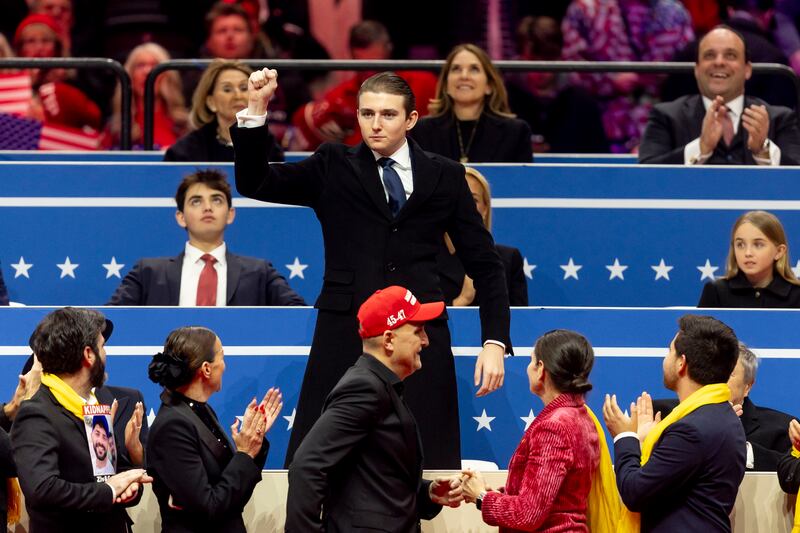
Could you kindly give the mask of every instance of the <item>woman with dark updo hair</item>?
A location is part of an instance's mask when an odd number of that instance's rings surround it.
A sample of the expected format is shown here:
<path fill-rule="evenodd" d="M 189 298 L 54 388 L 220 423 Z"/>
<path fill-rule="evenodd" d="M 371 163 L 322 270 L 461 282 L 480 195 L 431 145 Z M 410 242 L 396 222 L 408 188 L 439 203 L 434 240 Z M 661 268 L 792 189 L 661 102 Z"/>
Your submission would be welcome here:
<path fill-rule="evenodd" d="M 153 488 L 159 503 L 163 532 L 246 532 L 242 512 L 261 476 L 269 445 L 265 437 L 283 406 L 280 390 L 271 387 L 259 405 L 254 398 L 248 405 L 240 426 L 237 419 L 231 427 L 232 441 L 225 433 L 208 401 L 209 397 L 220 390 L 225 367 L 223 347 L 220 340 L 213 331 L 202 327 L 183 327 L 170 332 L 162 353 L 155 354 L 148 368 L 149 377 L 154 382 L 163 386 L 162 403 L 151 429 L 147 445 L 147 469 L 154 479 Z"/>
<path fill-rule="evenodd" d="M 597 419 L 585 405 L 585 394 L 593 387 L 588 379 L 594 363 L 593 349 L 586 338 L 570 330 L 555 330 L 544 334 L 536 342 L 527 371 L 531 391 L 544 402 L 545 407 L 529 425 L 509 464 L 506 486 L 496 491 L 487 486 L 480 473 L 465 470 L 462 485 L 465 501 L 476 504 L 487 524 L 499 527 L 501 533 L 515 531 L 559 531 L 582 532 L 613 531 L 616 525 L 619 505 L 608 449 Z"/>

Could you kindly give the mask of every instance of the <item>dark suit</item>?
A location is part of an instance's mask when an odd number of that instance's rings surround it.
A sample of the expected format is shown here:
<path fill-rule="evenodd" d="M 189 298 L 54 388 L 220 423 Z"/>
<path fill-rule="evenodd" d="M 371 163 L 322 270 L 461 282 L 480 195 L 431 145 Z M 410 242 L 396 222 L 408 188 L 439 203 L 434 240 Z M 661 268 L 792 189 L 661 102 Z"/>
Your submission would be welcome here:
<path fill-rule="evenodd" d="M 227 291 L 226 306 L 271 306 L 306 305 L 304 300 L 289 286 L 284 277 L 267 262 L 263 260 L 234 254 L 226 252 L 227 270 Z M 179 305 L 181 279 L 184 253 L 172 258 L 142 258 L 125 277 L 107 305 L 131 305 L 175 306 Z"/>
<path fill-rule="evenodd" d="M 744 476 L 746 458 L 744 430 L 728 402 L 701 406 L 667 428 L 654 448 L 648 462 L 640 467 L 641 454 L 639 441 L 632 437 L 621 438 L 615 444 L 615 470 L 618 488 L 623 501 L 630 511 L 641 513 L 641 532 L 671 533 L 687 531 L 731 532 L 729 514 L 733 508 L 740 483 Z"/>
<path fill-rule="evenodd" d="M 705 284 L 697 307 L 702 308 L 800 308 L 800 285 L 791 284 L 777 273 L 767 287 L 757 289 L 752 286 L 743 273 L 739 272 L 736 276 L 730 279 L 721 278 Z"/>
<path fill-rule="evenodd" d="M 486 301 L 481 308 L 482 340 L 491 339 L 509 344 L 509 320 L 508 297 L 502 266 L 490 234 L 484 227 L 467 186 L 463 167 L 442 157 L 423 152 L 413 141 L 409 141 L 413 173 L 413 192 L 395 219 L 391 214 L 372 151 L 363 143 L 351 149 L 343 145 L 323 144 L 312 156 L 298 163 L 267 165 L 261 148 L 266 128 L 234 128 L 230 129 L 236 151 L 236 186 L 241 195 L 266 201 L 312 207 L 321 224 L 325 246 L 325 268 L 323 286 L 315 305 L 319 312 L 287 455 L 287 466 L 295 449 L 318 417 L 327 394 L 362 352 L 356 316 L 359 306 L 376 290 L 392 285 L 406 286 L 421 302 L 443 300 L 435 259 L 445 232 L 450 234 L 463 265 Z M 426 468 L 461 468 L 457 394 L 454 365 L 446 321 L 440 320 L 427 323 L 430 345 L 423 353 L 424 367 L 406 380 L 407 400 L 418 422 L 425 450 Z"/>
<path fill-rule="evenodd" d="M 638 157 L 639 163 L 650 164 L 684 164 L 684 149 L 687 144 L 700 137 L 704 117 L 706 112 L 700 95 L 682 96 L 671 102 L 657 104 L 651 111 L 641 143 Z M 756 98 L 745 96 L 744 109 L 753 104 L 766 106 L 770 121 L 768 138 L 781 149 L 780 165 L 800 165 L 800 130 L 795 112 L 785 107 L 771 106 Z M 756 165 L 751 151 L 747 149 L 748 134 L 741 122 L 729 148 L 721 139 L 706 164 L 715 165 Z"/>
<path fill-rule="evenodd" d="M 403 533 L 419 531 L 419 519 L 433 519 L 442 507 L 431 502 L 428 493 L 430 482 L 422 479 L 421 443 L 413 416 L 402 398 L 403 383 L 393 372 L 371 355 L 363 354 L 341 379 L 326 400 L 323 413 L 298 449 L 288 473 L 288 482 L 286 533 L 324 531 L 331 533 L 358 531 L 381 531 Z"/>
<path fill-rule="evenodd" d="M 780 460 L 777 467 L 777 473 L 779 484 L 784 491 L 789 494 L 797 494 L 800 489 L 800 459 L 794 457 L 790 451 L 783 455 Z"/>
<path fill-rule="evenodd" d="M 260 480 L 269 446 L 266 440 L 259 455 L 254 459 L 242 452 L 235 452 L 235 445 L 228 440 L 227 449 L 183 400 L 166 390 L 161 396 L 162 404 L 151 429 L 147 447 L 148 473 L 154 477 L 153 488 L 159 503 L 163 532 L 225 532 L 242 533 L 246 531 L 242 515 L 243 508 L 249 500 L 256 485 Z M 227 436 L 214 415 L 218 431 Z M 171 496 L 173 505 L 168 504 Z"/>
<path fill-rule="evenodd" d="M 42 385 L 31 399 L 22 403 L 12 426 L 11 436 L 21 487 L 25 496 L 31 532 L 62 532 L 88 531 L 121 532 L 129 531 L 130 520 L 123 505 L 113 503 L 112 489 L 108 484 L 96 481 L 83 422 L 59 404 L 48 387 Z M 126 505 L 136 505 L 144 489 L 140 488 L 138 498 Z"/>
<path fill-rule="evenodd" d="M 211 162 L 234 162 L 234 147 L 221 144 L 217 138 L 218 125 L 216 119 L 211 122 L 185 135 L 167 149 L 164 155 L 164 161 Z M 264 147 L 268 154 L 269 161 L 284 161 L 283 151 L 271 135 Z"/>
<path fill-rule="evenodd" d="M 530 126 L 524 120 L 503 117 L 484 112 L 477 123 L 473 141 L 469 142 L 473 126 L 462 126 L 461 130 L 463 145 L 468 154 L 470 162 L 508 162 L 531 163 L 533 158 Z M 449 114 L 433 117 L 421 118 L 409 134 L 423 150 L 441 155 L 455 161 L 459 161 L 461 153 L 458 141 L 458 135 L 454 115 Z"/>
<path fill-rule="evenodd" d="M 792 446 L 788 436 L 788 426 L 793 417 L 789 415 L 776 410 L 756 406 L 749 398 L 745 397 L 742 406 L 743 413 L 740 418 L 746 437 L 746 441 L 750 443 L 752 448 L 754 461 L 753 471 L 765 471 L 772 472 L 776 471 L 779 461 Z M 653 400 L 654 411 L 661 411 L 662 418 L 668 415 L 678 404 L 678 399 Z"/>
<path fill-rule="evenodd" d="M 514 306 L 528 306 L 528 294 L 527 283 L 523 268 L 524 263 L 519 249 L 499 244 L 496 244 L 496 248 L 504 267 L 509 297 L 509 305 Z M 451 255 L 445 246 L 437 256 L 441 288 L 447 305 L 452 305 L 453 300 L 460 294 L 463 286 L 465 272 L 463 266 L 456 255 Z M 476 292 L 474 301 L 471 305 L 480 305 L 481 296 Z"/>

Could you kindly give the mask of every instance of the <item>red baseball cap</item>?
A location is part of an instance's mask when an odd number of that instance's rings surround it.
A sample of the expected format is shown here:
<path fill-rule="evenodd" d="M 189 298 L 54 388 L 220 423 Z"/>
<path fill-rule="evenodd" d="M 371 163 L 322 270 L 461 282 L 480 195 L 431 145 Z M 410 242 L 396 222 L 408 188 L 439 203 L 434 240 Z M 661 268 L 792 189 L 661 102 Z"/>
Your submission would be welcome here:
<path fill-rule="evenodd" d="M 362 304 L 357 315 L 359 323 L 359 333 L 362 339 L 381 335 L 384 331 L 398 328 L 409 322 L 425 322 L 439 317 L 443 312 L 445 305 L 442 301 L 421 304 L 409 289 L 399 286 L 390 286 L 384 289 L 377 291 Z"/>

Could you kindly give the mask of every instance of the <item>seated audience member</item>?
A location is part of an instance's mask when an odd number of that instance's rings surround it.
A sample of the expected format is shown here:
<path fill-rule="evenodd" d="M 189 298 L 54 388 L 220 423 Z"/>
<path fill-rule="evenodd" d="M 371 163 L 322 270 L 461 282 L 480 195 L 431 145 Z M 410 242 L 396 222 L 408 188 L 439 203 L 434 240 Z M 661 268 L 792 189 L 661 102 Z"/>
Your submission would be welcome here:
<path fill-rule="evenodd" d="M 792 446 L 791 450 L 784 455 L 779 462 L 777 468 L 777 473 L 780 486 L 786 493 L 796 495 L 800 489 L 800 422 L 793 418 L 790 423 L 788 429 L 788 436 Z M 800 509 L 795 508 L 795 524 L 797 525 L 800 520 Z"/>
<path fill-rule="evenodd" d="M 756 98 L 745 95 L 745 81 L 750 78 L 752 71 L 749 54 L 744 40 L 736 31 L 721 25 L 700 39 L 694 72 L 700 94 L 680 97 L 675 101 L 659 104 L 651 112 L 639 151 L 639 162 L 650 164 L 702 164 L 797 165 L 800 161 L 800 130 L 795 112 L 786 108 L 770 105 Z"/>
<path fill-rule="evenodd" d="M 171 332 L 166 340 L 163 352 L 154 355 L 148 369 L 150 379 L 163 387 L 162 402 L 151 430 L 147 448 L 148 470 L 154 478 L 153 489 L 158 500 L 163 532 L 209 531 L 246 532 L 241 513 L 260 479 L 269 448 L 266 436 L 284 405 L 278 389 L 270 388 L 259 405 L 254 398 L 247 407 L 240 426 L 238 419 L 231 427 L 232 441 L 228 438 L 208 400 L 221 389 L 225 366 L 223 346 L 214 332 L 202 327 L 182 327 Z"/>
<path fill-rule="evenodd" d="M 155 148 L 166 148 L 173 144 L 186 130 L 188 116 L 185 107 L 180 77 L 177 71 L 171 70 L 162 73 L 156 80 L 154 88 L 153 127 L 153 142 Z M 145 82 L 151 70 L 157 65 L 171 59 L 169 54 L 161 45 L 150 42 L 138 46 L 131 51 L 125 62 L 124 67 L 131 79 L 132 98 L 131 103 L 132 124 L 131 135 L 131 143 L 135 146 L 143 146 L 144 128 L 144 102 Z M 114 115 L 110 118 L 111 142 L 116 147 L 119 143 L 121 124 L 121 88 L 118 83 L 113 99 Z"/>
<path fill-rule="evenodd" d="M 286 532 L 381 530 L 400 533 L 420 530 L 420 519 L 430 520 L 439 513 L 443 505 L 458 506 L 462 500 L 459 476 L 430 481 L 422 479 L 422 457 L 420 436 L 413 416 L 403 398 L 404 380 L 421 368 L 420 351 L 428 345 L 425 323 L 440 316 L 444 310 L 444 302 L 420 303 L 409 290 L 399 286 L 391 286 L 377 291 L 362 304 L 357 315 L 364 354 L 349 368 L 326 399 L 323 411 L 296 451 L 288 472 Z"/>
<path fill-rule="evenodd" d="M 639 523 L 643 532 L 712 531 L 731 531 L 730 516 L 745 469 L 746 450 L 744 429 L 730 405 L 731 391 L 726 383 L 738 360 L 738 340 L 730 328 L 712 317 L 685 315 L 679 319 L 679 329 L 663 362 L 664 384 L 677 393 L 680 403 L 663 421 L 658 414 L 654 417 L 652 400 L 645 391 L 631 407 L 631 416 L 624 415 L 614 396 L 606 395 L 603 412 L 607 428 L 614 439 L 616 481 L 624 506 L 619 531 L 639 531 Z"/>
<path fill-rule="evenodd" d="M 103 385 L 106 359 L 105 343 L 113 327 L 98 311 L 68 307 L 51 312 L 38 325 L 33 335 L 35 352 L 42 363 L 41 387 L 32 398 L 22 403 L 12 426 L 11 436 L 20 484 L 24 493 L 31 531 L 89 531 L 126 532 L 130 530 L 130 520 L 124 508 L 138 503 L 143 489 L 141 484 L 152 481 L 143 469 L 122 470 L 120 465 L 114 475 L 96 475 L 93 455 L 100 457 L 99 448 L 90 445 L 86 429 L 84 406 L 92 405 L 94 414 L 101 406 L 91 390 Z"/>
<path fill-rule="evenodd" d="M 229 130 L 236 119 L 235 114 L 247 107 L 248 78 L 252 70 L 243 63 L 237 61 L 217 59 L 205 70 L 192 97 L 191 122 L 196 129 L 180 139 L 165 152 L 164 161 L 234 162 L 234 152 Z M 273 136 L 269 134 L 265 148 L 269 161 L 284 161 L 283 152 Z"/>
<path fill-rule="evenodd" d="M 429 105 L 430 116 L 420 120 L 409 134 L 423 149 L 462 162 L 511 162 L 530 163 L 533 159 L 530 128 L 526 122 L 516 118 L 509 107 L 507 94 L 502 78 L 484 50 L 472 44 L 463 44 L 455 47 L 448 56 L 438 78 L 435 98 Z"/>
<path fill-rule="evenodd" d="M 8 291 L 3 278 L 2 271 L 0 269 L 0 305 L 5 306 L 9 305 L 9 298 Z"/>
<path fill-rule="evenodd" d="M 746 469 L 756 471 L 775 471 L 779 461 L 791 446 L 786 430 L 792 417 L 777 410 L 757 406 L 748 398 L 755 381 L 758 360 L 755 354 L 740 342 L 739 347 L 739 359 L 727 383 L 731 391 L 731 403 L 735 411 L 739 416 L 746 435 L 747 460 Z M 653 400 L 653 412 L 660 412 L 663 419 L 678 405 L 677 399 Z"/>
<path fill-rule="evenodd" d="M 35 97 L 32 116 L 47 123 L 81 129 L 86 126 L 98 131 L 101 124 L 101 113 L 99 107 L 87 97 L 85 93 L 70 83 L 71 72 L 63 69 L 29 69 Z M 14 45 L 19 58 L 48 58 L 67 57 L 62 29 L 52 17 L 42 14 L 35 14 L 27 17 L 19 24 L 14 36 Z"/>
<path fill-rule="evenodd" d="M 680 0 L 572 0 L 561 24 L 565 43 L 561 59 L 571 61 L 669 61 L 676 51 L 694 38 L 690 17 Z M 639 144 L 652 101 L 658 97 L 660 80 L 657 76 L 623 72 L 608 74 L 582 74 L 574 76 L 577 81 L 599 99 L 606 134 L 614 153 L 631 153 Z"/>
<path fill-rule="evenodd" d="M 476 504 L 487 524 L 500 527 L 500 532 L 525 531 L 600 531 L 599 521 L 615 526 L 619 516 L 619 501 L 614 485 L 614 474 L 603 431 L 594 415 L 585 404 L 585 395 L 593 387 L 588 379 L 595 359 L 591 344 L 582 336 L 570 330 L 555 330 L 546 333 L 536 341 L 527 372 L 531 392 L 542 400 L 544 407 L 526 430 L 509 464 L 505 488 L 496 491 L 488 487 L 479 473 L 466 470 L 462 485 L 465 501 Z M 596 499 L 589 497 L 594 490 L 606 505 L 591 508 Z M 594 481 L 598 477 L 604 478 L 606 483 Z"/>
<path fill-rule="evenodd" d="M 736 308 L 800 308 L 800 284 L 791 267 L 787 238 L 783 227 L 777 216 L 765 211 L 750 211 L 739 217 L 733 226 L 727 262 L 726 275 L 705 285 L 697 307 Z"/>
<path fill-rule="evenodd" d="M 480 295 L 476 292 L 471 278 L 466 275 L 462 264 L 455 252 L 455 248 L 448 236 L 445 236 L 445 245 L 436 258 L 439 271 L 440 283 L 446 305 L 459 306 L 480 305 Z M 523 268 L 523 259 L 519 249 L 495 243 L 496 248 L 504 267 L 510 306 L 528 306 L 528 293 L 527 282 Z M 491 231 L 491 219 L 492 219 L 490 186 L 485 177 L 473 167 L 466 167 L 466 179 L 478 211 L 487 230 Z"/>
<path fill-rule="evenodd" d="M 53 18 L 61 29 L 63 42 L 66 55 L 71 55 L 71 35 L 73 28 L 73 9 L 72 0 L 28 0 L 30 14 L 43 14 Z"/>
<path fill-rule="evenodd" d="M 177 205 L 176 222 L 188 231 L 188 239 L 184 252 L 175 257 L 141 259 L 125 277 L 110 300 L 108 305 L 233 306 L 256 306 L 305 305 L 303 298 L 298 295 L 271 264 L 263 260 L 230 253 L 224 241 L 225 227 L 233 222 L 235 215 L 230 186 L 222 172 L 211 170 L 200 170 L 184 178 L 177 190 L 175 199 Z"/>
<path fill-rule="evenodd" d="M 530 125 L 534 141 L 533 148 L 535 152 L 570 153 L 608 153 L 609 147 L 603 127 L 602 116 L 598 103 L 583 87 L 568 82 L 568 75 L 550 72 L 509 73 L 506 78 L 510 106 L 518 116 Z M 548 16 L 529 17 L 520 22 L 518 32 L 520 60 L 555 61 L 560 59 L 563 46 L 563 38 L 558 21 Z"/>
<path fill-rule="evenodd" d="M 357 120 L 357 94 L 362 83 L 375 72 L 360 71 L 351 78 L 332 88 L 319 99 L 300 106 L 293 116 L 294 135 L 289 145 L 290 150 L 313 151 L 324 142 L 340 142 L 350 145 L 358 144 L 362 139 Z M 351 27 L 349 37 L 349 47 L 353 60 L 386 60 L 391 58 L 393 46 L 390 36 L 385 26 L 378 21 L 366 20 Z M 398 71 L 397 74 L 405 79 L 414 93 L 417 102 L 426 104 L 435 96 L 436 78 L 431 72 L 411 71 Z"/>

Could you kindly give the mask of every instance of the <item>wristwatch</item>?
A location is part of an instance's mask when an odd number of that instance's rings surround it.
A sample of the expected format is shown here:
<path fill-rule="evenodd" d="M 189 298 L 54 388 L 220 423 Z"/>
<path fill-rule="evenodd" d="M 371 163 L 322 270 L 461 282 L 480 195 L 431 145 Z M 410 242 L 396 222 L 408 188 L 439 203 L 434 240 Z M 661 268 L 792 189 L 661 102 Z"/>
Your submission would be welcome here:
<path fill-rule="evenodd" d="M 481 491 L 483 492 L 480 492 L 477 498 L 475 503 L 478 510 L 481 510 L 482 502 L 483 498 L 485 497 L 487 492 L 485 491 Z"/>

